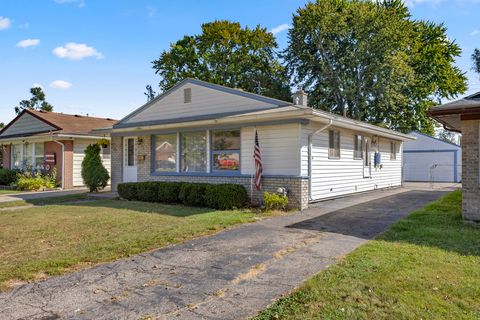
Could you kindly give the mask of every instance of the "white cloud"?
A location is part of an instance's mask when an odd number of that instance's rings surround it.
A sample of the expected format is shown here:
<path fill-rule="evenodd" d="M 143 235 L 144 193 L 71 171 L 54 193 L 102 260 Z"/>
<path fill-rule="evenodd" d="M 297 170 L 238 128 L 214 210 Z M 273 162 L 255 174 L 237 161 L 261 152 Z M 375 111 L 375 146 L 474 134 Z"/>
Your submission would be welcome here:
<path fill-rule="evenodd" d="M 444 1 L 445 0 L 404 0 L 404 2 L 408 7 L 412 7 L 418 4 L 430 4 L 435 5 L 440 3 Z"/>
<path fill-rule="evenodd" d="M 72 85 L 72 84 L 66 81 L 62 80 L 54 80 L 50 85 L 51 88 L 58 89 L 64 89 L 62 90 L 69 89 Z"/>
<path fill-rule="evenodd" d="M 72 60 L 81 60 L 88 57 L 95 57 L 98 59 L 104 58 L 103 54 L 96 49 L 85 44 L 81 44 L 72 42 L 62 46 L 58 47 L 53 50 L 53 54 L 60 58 Z"/>
<path fill-rule="evenodd" d="M 24 39 L 26 40 L 19 41 L 16 45 L 17 47 L 24 48 L 35 46 L 39 45 L 40 44 L 40 40 L 38 39 Z"/>
<path fill-rule="evenodd" d="M 78 4 L 78 7 L 81 8 L 85 6 L 85 0 L 54 0 L 56 3 L 61 4 Z"/>
<path fill-rule="evenodd" d="M 43 89 L 43 86 L 41 84 L 35 83 L 33 85 L 32 83 L 32 88 L 36 88 L 37 87 Z"/>
<path fill-rule="evenodd" d="M 473 30 L 470 34 L 471 36 L 475 36 L 479 34 L 480 34 L 480 30 L 476 29 L 477 30 Z"/>
<path fill-rule="evenodd" d="M 2 30 L 10 28 L 11 24 L 11 23 L 10 19 L 2 16 L 0 16 L 0 30 Z"/>
<path fill-rule="evenodd" d="M 275 27 L 268 31 L 274 34 L 275 35 L 290 28 L 290 25 L 288 24 L 282 24 L 280 25 Z"/>
<path fill-rule="evenodd" d="M 18 28 L 23 29 L 25 29 L 29 27 L 29 23 L 27 21 L 26 23 L 19 25 L 18 24 Z"/>

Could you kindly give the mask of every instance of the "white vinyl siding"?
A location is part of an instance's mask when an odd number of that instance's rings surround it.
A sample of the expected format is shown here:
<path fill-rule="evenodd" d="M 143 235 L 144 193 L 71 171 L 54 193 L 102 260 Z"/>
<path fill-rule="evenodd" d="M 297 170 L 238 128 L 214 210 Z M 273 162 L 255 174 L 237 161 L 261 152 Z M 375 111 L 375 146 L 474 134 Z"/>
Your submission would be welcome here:
<path fill-rule="evenodd" d="M 83 180 L 81 174 L 81 164 L 84 158 L 84 151 L 89 144 L 96 143 L 96 140 L 76 139 L 74 142 L 73 165 L 73 187 L 79 187 L 84 186 Z M 108 171 L 111 176 L 111 158 L 110 149 L 111 147 L 110 144 L 107 146 L 108 150 L 104 150 L 103 146 L 101 149 L 100 154 L 103 164 Z"/>
<path fill-rule="evenodd" d="M 312 154 L 313 158 L 312 165 L 312 199 L 318 200 L 345 195 L 353 193 L 401 185 L 401 153 L 397 153 L 397 160 L 390 160 L 390 140 L 385 138 L 379 137 L 379 150 L 381 153 L 381 160 L 382 168 L 373 168 L 373 158 L 376 148 L 371 148 L 371 153 L 370 158 L 372 165 L 370 178 L 364 178 L 364 167 L 362 159 L 354 159 L 354 141 L 353 136 L 356 134 L 364 135 L 360 132 L 357 133 L 349 130 L 335 128 L 335 130 L 340 130 L 340 139 L 341 159 L 328 159 L 329 135 L 329 130 L 316 134 L 312 140 Z M 302 161 L 302 172 L 308 172 L 308 152 L 302 152 L 302 157 L 307 157 L 306 161 Z M 306 136 L 315 129 L 306 127 L 302 136 Z M 401 142 L 398 140 L 397 144 L 401 149 Z M 371 134 L 364 137 L 370 138 Z"/>
<path fill-rule="evenodd" d="M 263 175 L 287 175 L 298 176 L 301 174 L 300 165 L 301 161 L 300 156 L 300 132 L 299 128 L 300 124 L 280 124 L 282 125 L 257 126 L 259 143 L 262 156 L 263 170 Z M 241 129 L 241 174 L 254 174 L 254 168 L 253 154 L 255 127 L 245 127 Z"/>
<path fill-rule="evenodd" d="M 42 121 L 27 113 L 25 113 L 18 119 L 8 128 L 0 136 L 7 136 L 19 134 L 31 133 L 42 132 L 46 132 L 52 130 L 56 130 L 55 128 Z"/>
<path fill-rule="evenodd" d="M 259 110 L 274 107 L 275 105 L 263 102 L 253 99 L 193 84 L 187 83 L 151 105 L 125 121 L 124 123 L 133 123 L 138 122 L 171 119 L 216 114 L 245 111 L 246 110 Z M 190 96 L 191 102 L 185 103 L 184 89 L 191 89 Z"/>

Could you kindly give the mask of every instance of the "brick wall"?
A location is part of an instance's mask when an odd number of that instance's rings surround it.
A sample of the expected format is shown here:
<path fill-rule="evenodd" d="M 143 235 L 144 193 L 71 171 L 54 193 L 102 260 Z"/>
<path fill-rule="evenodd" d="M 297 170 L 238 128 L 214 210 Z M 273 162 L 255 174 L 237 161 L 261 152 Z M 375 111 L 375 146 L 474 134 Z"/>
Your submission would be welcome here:
<path fill-rule="evenodd" d="M 123 152 L 122 137 L 112 137 L 111 140 L 111 187 L 113 191 L 117 191 L 117 185 L 122 182 L 123 168 L 123 163 L 122 156 Z"/>
<path fill-rule="evenodd" d="M 475 221 L 480 222 L 480 192 L 479 169 L 479 134 L 480 120 L 462 120 L 462 193 L 463 199 L 462 206 L 463 216 L 465 220 Z"/>
<path fill-rule="evenodd" d="M 138 181 L 176 181 L 187 182 L 210 183 L 231 183 L 243 185 L 252 197 L 253 205 L 260 205 L 263 201 L 263 191 L 274 192 L 280 187 L 285 187 L 289 192 L 289 202 L 291 207 L 303 209 L 308 208 L 308 179 L 291 177 L 265 177 L 262 182 L 263 186 L 263 190 L 259 191 L 251 187 L 251 177 L 225 176 L 159 176 L 151 175 L 151 141 L 150 136 L 143 136 L 139 138 L 140 143 L 137 143 L 137 156 L 145 156 L 145 160 L 137 162 L 138 172 Z M 116 190 L 117 185 L 122 181 L 122 138 L 112 137 L 112 189 Z"/>
<path fill-rule="evenodd" d="M 3 167 L 6 168 L 11 168 L 11 163 L 10 165 L 11 159 L 11 145 L 5 145 L 3 149 L 2 159 Z"/>
<path fill-rule="evenodd" d="M 60 141 L 65 145 L 64 150 L 64 164 L 65 168 L 64 173 L 65 175 L 63 188 L 68 189 L 73 188 L 73 147 L 74 141 L 69 140 L 67 141 Z"/>

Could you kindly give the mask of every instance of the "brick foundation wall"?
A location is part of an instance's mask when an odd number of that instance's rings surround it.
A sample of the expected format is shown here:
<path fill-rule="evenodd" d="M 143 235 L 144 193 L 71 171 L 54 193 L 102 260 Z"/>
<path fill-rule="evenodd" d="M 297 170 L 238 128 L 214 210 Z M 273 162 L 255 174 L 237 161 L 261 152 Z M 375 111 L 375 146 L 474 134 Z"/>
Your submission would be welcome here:
<path fill-rule="evenodd" d="M 11 145 L 5 145 L 3 149 L 2 159 L 3 167 L 6 168 L 11 168 L 11 163 L 10 165 L 11 159 Z"/>
<path fill-rule="evenodd" d="M 480 222 L 480 192 L 479 169 L 479 134 L 480 120 L 462 120 L 462 198 L 463 196 L 462 205 L 463 216 L 465 220 Z"/>
<path fill-rule="evenodd" d="M 138 181 L 174 181 L 187 182 L 210 183 L 231 183 L 243 185 L 252 196 L 252 201 L 254 205 L 261 205 L 263 201 L 263 191 L 274 192 L 280 187 L 284 187 L 288 189 L 289 205 L 295 208 L 306 209 L 308 206 L 308 179 L 293 177 L 264 177 L 262 181 L 263 190 L 259 191 L 254 188 L 251 193 L 251 178 L 242 176 L 177 176 L 159 176 L 151 175 L 151 140 L 150 136 L 143 136 L 138 138 L 143 142 L 137 144 L 137 156 L 145 156 L 145 160 L 137 162 L 138 172 Z M 117 186 L 122 180 L 122 139 L 117 137 L 112 137 L 112 190 L 116 190 Z"/>

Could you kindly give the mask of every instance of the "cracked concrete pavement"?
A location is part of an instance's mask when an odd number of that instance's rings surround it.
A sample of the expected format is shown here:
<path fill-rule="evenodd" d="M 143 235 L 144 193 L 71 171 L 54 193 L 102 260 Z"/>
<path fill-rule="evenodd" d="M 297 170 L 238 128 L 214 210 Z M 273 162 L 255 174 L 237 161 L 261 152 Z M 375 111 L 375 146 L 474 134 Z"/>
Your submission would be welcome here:
<path fill-rule="evenodd" d="M 251 224 L 247 224 L 209 236 L 109 263 L 81 271 L 28 284 L 0 294 L 0 319 L 139 319 L 149 317 L 157 319 L 240 319 L 252 316 L 283 295 L 289 293 L 306 279 L 314 275 L 384 230 L 395 221 L 441 196 L 445 191 L 393 189 L 322 202 L 305 211 L 291 215 L 267 219 Z"/>

